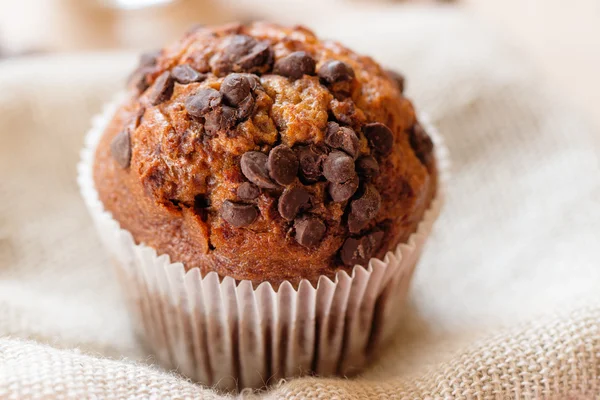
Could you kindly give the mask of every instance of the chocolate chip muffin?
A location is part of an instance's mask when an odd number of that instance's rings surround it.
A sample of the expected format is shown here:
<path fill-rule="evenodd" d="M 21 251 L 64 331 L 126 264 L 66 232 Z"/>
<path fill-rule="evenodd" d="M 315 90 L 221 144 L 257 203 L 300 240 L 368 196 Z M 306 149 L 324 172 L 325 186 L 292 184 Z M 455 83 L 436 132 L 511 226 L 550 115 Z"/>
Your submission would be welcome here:
<path fill-rule="evenodd" d="M 103 205 L 136 242 L 145 244 L 183 264 L 187 270 L 198 267 L 203 275 L 211 271 L 240 280 L 278 284 L 287 280 L 296 285 L 303 278 L 315 283 L 321 275 L 333 277 L 337 271 L 364 265 L 373 257 L 381 258 L 414 233 L 436 193 L 437 177 L 432 141 L 419 123 L 411 102 L 403 96 L 404 79 L 398 74 L 385 70 L 370 58 L 355 53 L 336 42 L 320 40 L 310 31 L 301 27 L 288 28 L 266 23 L 199 28 L 186 34 L 180 41 L 155 53 L 144 55 L 129 81 L 127 99 L 113 117 L 96 150 L 93 178 Z"/>

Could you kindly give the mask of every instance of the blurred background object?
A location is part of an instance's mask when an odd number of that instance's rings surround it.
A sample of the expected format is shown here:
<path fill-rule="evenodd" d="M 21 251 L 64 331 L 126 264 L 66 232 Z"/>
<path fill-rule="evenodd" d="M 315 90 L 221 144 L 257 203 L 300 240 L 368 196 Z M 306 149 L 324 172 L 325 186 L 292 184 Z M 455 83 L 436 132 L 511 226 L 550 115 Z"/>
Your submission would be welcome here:
<path fill-rule="evenodd" d="M 463 9 L 480 20 L 482 24 L 499 32 L 522 48 L 523 52 L 536 61 L 540 69 L 564 97 L 586 111 L 600 127 L 600 115 L 597 111 L 600 100 L 600 24 L 600 0 L 574 0 L 568 3 L 558 0 L 292 0 L 17 0 L 0 0 L 0 56 L 7 57 L 27 54 L 115 49 L 146 49 L 156 47 L 168 42 L 196 23 L 218 23 L 234 20 L 268 19 L 289 23 L 303 23 L 316 30 L 331 18 L 343 18 L 344 13 L 356 13 L 375 8 L 389 8 L 401 13 L 404 7 L 449 7 Z"/>
<path fill-rule="evenodd" d="M 220 1 L 206 0 L 18 0 L 0 0 L 0 47 L 8 54 L 29 53 L 33 51 L 46 52 L 55 52 L 125 48 L 137 49 L 157 46 L 179 35 L 194 23 L 223 22 L 240 17 L 232 9 L 223 6 Z"/>

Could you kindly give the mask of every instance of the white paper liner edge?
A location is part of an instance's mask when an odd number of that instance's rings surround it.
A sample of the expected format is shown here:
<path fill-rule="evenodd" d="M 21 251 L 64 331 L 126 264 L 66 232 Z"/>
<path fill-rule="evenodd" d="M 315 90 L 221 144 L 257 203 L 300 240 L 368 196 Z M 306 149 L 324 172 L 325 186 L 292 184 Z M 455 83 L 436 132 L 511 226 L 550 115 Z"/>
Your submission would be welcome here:
<path fill-rule="evenodd" d="M 355 266 L 350 276 L 346 271 L 338 272 L 334 280 L 321 276 L 315 289 L 306 279 L 300 283 L 296 291 L 288 281 L 281 284 L 277 291 L 266 281 L 253 290 L 251 281 L 236 281 L 228 276 L 220 280 L 214 271 L 202 277 L 197 268 L 186 272 L 182 263 L 171 263 L 167 255 L 158 256 L 155 250 L 143 244 L 136 244 L 131 234 L 120 227 L 100 201 L 92 179 L 95 148 L 124 95 L 119 95 L 115 101 L 105 105 L 103 112 L 92 119 L 92 127 L 86 136 L 78 169 L 78 182 L 81 192 L 102 240 L 113 260 L 139 334 L 163 366 L 173 369 L 198 382 L 224 389 L 265 386 L 282 378 L 312 373 L 320 375 L 350 375 L 363 367 L 373 349 L 389 338 L 396 328 L 401 316 L 401 307 L 407 296 L 410 281 L 424 244 L 441 209 L 444 184 L 448 181 L 449 157 L 441 137 L 425 115 L 420 115 L 420 121 L 434 141 L 439 180 L 437 195 L 418 227 L 406 243 L 398 245 L 395 251 L 387 253 L 383 260 L 372 258 L 367 267 Z"/>

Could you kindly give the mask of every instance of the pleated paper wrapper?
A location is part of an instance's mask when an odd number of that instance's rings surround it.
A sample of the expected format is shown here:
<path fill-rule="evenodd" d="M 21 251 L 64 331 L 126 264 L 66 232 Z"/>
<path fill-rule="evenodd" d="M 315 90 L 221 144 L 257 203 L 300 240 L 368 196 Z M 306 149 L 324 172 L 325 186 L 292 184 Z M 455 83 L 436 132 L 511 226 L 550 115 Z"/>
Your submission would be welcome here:
<path fill-rule="evenodd" d="M 355 266 L 351 274 L 341 271 L 332 279 L 322 276 L 315 287 L 305 280 L 295 288 L 288 282 L 283 282 L 276 291 L 267 281 L 253 288 L 251 281 L 237 281 L 229 277 L 221 278 L 214 272 L 201 276 L 197 267 L 186 272 L 183 263 L 171 263 L 167 255 L 157 255 L 155 250 L 143 244 L 136 244 L 131 234 L 120 227 L 100 201 L 93 180 L 93 164 L 95 149 L 102 134 L 119 104 L 118 100 L 107 105 L 103 113 L 93 119 L 91 130 L 87 134 L 78 169 L 78 181 L 81 192 L 102 240 L 114 262 L 138 334 L 163 367 L 172 369 L 200 383 L 226 389 L 256 388 L 275 383 L 280 379 L 308 374 L 349 376 L 361 370 L 375 348 L 388 340 L 398 325 L 413 273 L 425 242 L 440 211 L 443 196 L 442 191 L 448 168 L 448 156 L 440 137 L 424 115 L 420 118 L 435 144 L 440 186 L 438 193 L 415 232 L 406 243 L 387 253 L 384 259 L 371 259 L 367 267 Z"/>

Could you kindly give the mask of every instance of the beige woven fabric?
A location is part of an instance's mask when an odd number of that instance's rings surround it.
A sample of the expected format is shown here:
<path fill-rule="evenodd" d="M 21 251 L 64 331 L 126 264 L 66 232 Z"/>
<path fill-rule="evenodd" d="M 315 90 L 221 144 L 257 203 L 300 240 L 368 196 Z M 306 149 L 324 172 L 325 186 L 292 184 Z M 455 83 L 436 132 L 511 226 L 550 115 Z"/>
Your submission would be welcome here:
<path fill-rule="evenodd" d="M 347 399 L 472 399 L 600 399 L 600 134 L 589 127 L 523 60 L 524 56 L 496 40 L 458 13 L 444 12 L 364 15 L 358 32 L 349 20 L 330 21 L 317 29 L 324 36 L 335 36 L 354 47 L 408 74 L 408 92 L 419 108 L 427 111 L 445 136 L 454 164 L 445 209 L 417 270 L 406 319 L 395 340 L 360 377 L 349 379 L 305 378 L 277 384 L 269 391 L 243 397 Z M 133 337 L 110 267 L 79 197 L 75 181 L 75 165 L 90 116 L 117 90 L 135 59 L 127 54 L 99 54 L 9 61 L 0 64 L 0 351 L 0 398 L 219 398 L 216 393 L 156 367 Z"/>

